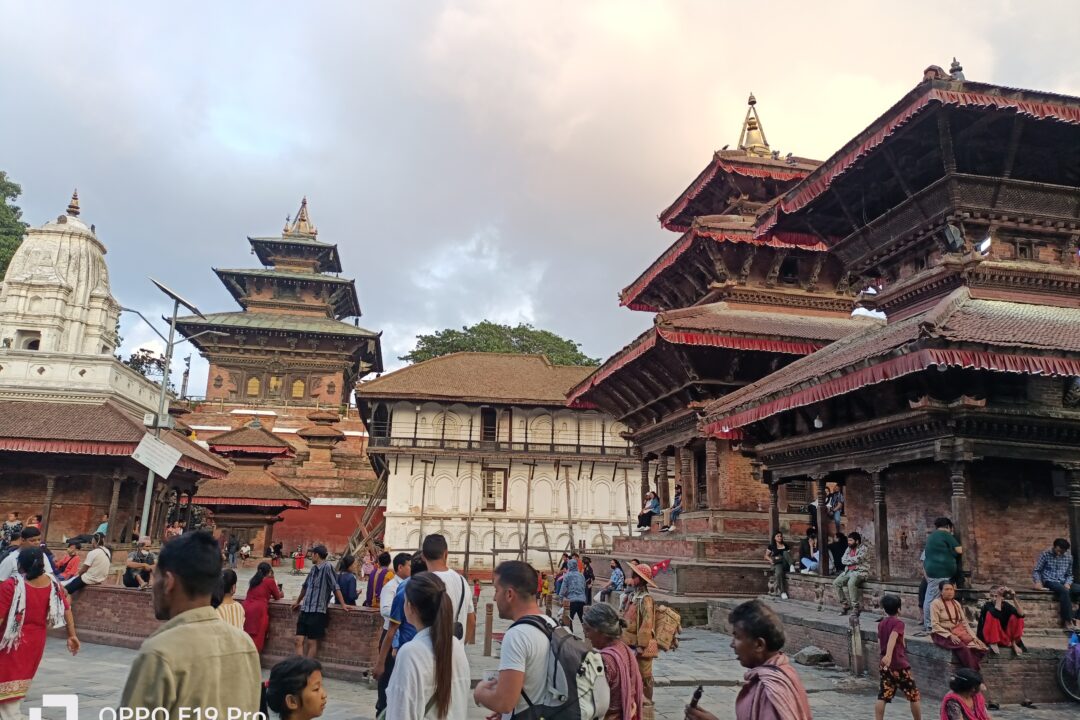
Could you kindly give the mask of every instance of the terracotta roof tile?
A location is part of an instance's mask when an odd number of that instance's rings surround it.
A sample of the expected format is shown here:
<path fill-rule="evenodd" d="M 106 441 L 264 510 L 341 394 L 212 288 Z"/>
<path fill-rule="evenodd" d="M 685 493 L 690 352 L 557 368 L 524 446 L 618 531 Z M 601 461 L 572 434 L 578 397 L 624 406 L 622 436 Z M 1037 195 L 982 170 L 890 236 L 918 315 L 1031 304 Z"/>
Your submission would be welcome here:
<path fill-rule="evenodd" d="M 833 317 L 811 316 L 737 309 L 724 302 L 719 302 L 660 313 L 657 317 L 657 325 L 662 328 L 716 332 L 753 336 L 781 337 L 787 339 L 816 340 L 829 342 L 837 340 L 869 326 L 880 326 L 882 322 L 873 318 L 863 316 Z"/>
<path fill-rule="evenodd" d="M 274 500 L 298 507 L 307 507 L 311 501 L 304 493 L 277 478 L 271 473 L 258 465 L 236 465 L 225 478 L 207 480 L 199 485 L 194 504 L 227 504 L 244 505 L 243 500 Z M 230 500 L 236 502 L 222 503 L 211 503 L 210 500 Z"/>
<path fill-rule="evenodd" d="M 249 424 L 233 430 L 225 432 L 215 436 L 208 441 L 208 445 L 213 449 L 226 447 L 231 448 L 242 448 L 247 447 L 265 450 L 275 449 L 282 454 L 292 451 L 292 446 L 284 440 L 260 425 Z"/>
<path fill-rule="evenodd" d="M 568 391 L 596 368 L 589 366 L 557 366 L 541 355 L 463 352 L 448 355 L 415 364 L 360 385 L 356 391 L 358 396 L 368 398 L 400 398 L 564 405 Z"/>

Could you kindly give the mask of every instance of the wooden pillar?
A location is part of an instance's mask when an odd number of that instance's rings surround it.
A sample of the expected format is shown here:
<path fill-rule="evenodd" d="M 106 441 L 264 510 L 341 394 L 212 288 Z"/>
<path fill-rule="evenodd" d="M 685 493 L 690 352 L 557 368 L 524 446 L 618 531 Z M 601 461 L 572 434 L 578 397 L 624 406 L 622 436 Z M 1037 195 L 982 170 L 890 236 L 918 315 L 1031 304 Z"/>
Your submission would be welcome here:
<path fill-rule="evenodd" d="M 117 541 L 118 528 L 120 527 L 117 519 L 117 515 L 119 503 L 119 496 L 122 484 L 122 478 L 118 475 L 114 473 L 109 508 L 109 520 L 106 541 L 110 546 Z"/>
<path fill-rule="evenodd" d="M 1068 487 L 1068 506 L 1067 510 L 1069 529 L 1069 537 L 1074 563 L 1074 578 L 1080 577 L 1080 464 L 1068 465 L 1065 470 Z"/>
<path fill-rule="evenodd" d="M 43 541 L 47 542 L 50 528 L 50 518 L 55 489 L 56 476 L 52 474 L 47 476 L 46 495 L 42 511 Z M 113 524 L 113 516 L 110 514 L 110 529 Z"/>
<path fill-rule="evenodd" d="M 690 512 L 696 509 L 697 505 L 696 492 L 696 481 L 693 470 L 693 455 L 689 446 L 682 446 L 677 449 L 678 457 L 679 478 L 683 493 L 683 504 L 684 512 Z"/>
<path fill-rule="evenodd" d="M 716 438 L 707 438 L 706 443 L 706 473 L 707 505 L 708 509 L 719 509 L 720 503 L 719 442 Z"/>
<path fill-rule="evenodd" d="M 661 508 L 665 509 L 670 507 L 670 485 L 668 475 L 668 456 L 665 454 L 661 454 L 658 459 L 657 468 L 657 490 Z"/>
<path fill-rule="evenodd" d="M 811 476 L 816 486 L 817 500 L 817 513 L 819 557 L 819 574 L 827 577 L 830 573 L 830 564 L 831 558 L 827 547 L 828 529 L 830 521 L 825 505 L 826 491 L 826 474 Z"/>
<path fill-rule="evenodd" d="M 268 550 L 272 547 L 273 541 L 273 534 L 274 526 L 277 522 L 277 518 L 271 518 L 267 521 L 264 536 L 264 542 L 262 550 L 262 556 L 265 557 Z"/>
<path fill-rule="evenodd" d="M 874 545 L 878 567 L 879 579 L 885 582 L 891 578 L 889 555 L 889 544 L 888 521 L 883 468 L 873 468 L 868 471 L 872 485 L 874 508 Z"/>
<path fill-rule="evenodd" d="M 970 505 L 968 476 L 969 472 L 968 463 L 964 461 L 957 461 L 950 464 L 951 512 L 955 533 L 964 550 L 960 560 L 963 570 L 970 574 L 970 582 L 974 582 L 977 565 L 977 554 L 975 546 L 975 536 Z"/>
<path fill-rule="evenodd" d="M 777 483 L 768 483 L 769 497 L 770 525 L 770 543 L 777 532 L 780 532 L 780 518 L 778 494 L 779 486 Z"/>
<path fill-rule="evenodd" d="M 641 460 L 641 475 L 640 486 L 641 506 L 644 506 L 646 496 L 650 490 L 649 471 L 649 461 L 643 457 Z"/>
<path fill-rule="evenodd" d="M 193 489 L 186 492 L 187 500 L 187 505 L 185 510 L 184 527 L 185 532 L 190 531 L 191 529 L 193 514 L 193 499 L 197 489 Z"/>

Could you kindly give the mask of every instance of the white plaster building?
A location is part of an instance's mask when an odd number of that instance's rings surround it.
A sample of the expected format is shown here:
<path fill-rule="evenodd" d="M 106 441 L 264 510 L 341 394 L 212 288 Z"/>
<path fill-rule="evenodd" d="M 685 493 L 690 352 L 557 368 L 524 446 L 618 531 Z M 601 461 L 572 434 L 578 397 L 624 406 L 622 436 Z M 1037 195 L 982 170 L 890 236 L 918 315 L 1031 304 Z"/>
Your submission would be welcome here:
<path fill-rule="evenodd" d="M 436 531 L 447 535 L 456 567 L 490 568 L 495 561 L 525 557 L 543 571 L 571 546 L 597 552 L 610 548 L 614 536 L 628 533 L 631 471 L 637 467 L 623 434 L 627 427 L 596 410 L 567 408 L 564 394 L 593 370 L 587 367 L 554 366 L 543 356 L 476 353 L 458 353 L 411 366 L 360 385 L 356 395 L 370 435 L 368 452 L 375 468 L 386 477 L 385 545 L 394 550 L 418 549 L 423 535 Z M 636 495 L 630 506 L 637 509 Z"/>

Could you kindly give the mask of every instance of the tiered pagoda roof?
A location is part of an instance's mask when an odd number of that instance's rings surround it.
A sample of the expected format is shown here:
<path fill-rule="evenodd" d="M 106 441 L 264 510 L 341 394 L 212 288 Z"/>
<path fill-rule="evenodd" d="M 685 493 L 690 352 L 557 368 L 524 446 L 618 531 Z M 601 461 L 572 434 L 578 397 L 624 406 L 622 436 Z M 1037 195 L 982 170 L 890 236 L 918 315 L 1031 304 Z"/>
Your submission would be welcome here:
<path fill-rule="evenodd" d="M 268 468 L 275 458 L 291 456 L 293 451 L 291 446 L 268 430 L 256 420 L 247 425 L 215 436 L 207 443 L 213 452 L 230 458 L 234 465 L 226 477 L 203 482 L 195 499 L 196 504 L 234 511 L 244 509 L 251 512 L 275 514 L 289 508 L 305 509 L 310 505 L 310 499 L 297 489 L 277 478 Z"/>

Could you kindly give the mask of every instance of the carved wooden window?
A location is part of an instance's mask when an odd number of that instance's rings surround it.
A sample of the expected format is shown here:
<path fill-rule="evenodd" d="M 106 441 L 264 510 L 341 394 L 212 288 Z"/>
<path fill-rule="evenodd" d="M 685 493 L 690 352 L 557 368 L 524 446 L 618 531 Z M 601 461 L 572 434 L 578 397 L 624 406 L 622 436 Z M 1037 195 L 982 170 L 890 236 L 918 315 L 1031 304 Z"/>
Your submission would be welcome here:
<path fill-rule="evenodd" d="M 779 273 L 779 281 L 786 284 L 796 284 L 799 279 L 799 262 L 798 258 L 789 256 L 782 261 Z"/>
<path fill-rule="evenodd" d="M 503 469 L 483 469 L 481 473 L 483 486 L 483 511 L 501 511 L 506 509 L 506 477 L 507 471 Z"/>
<path fill-rule="evenodd" d="M 305 384 L 303 380 L 297 379 L 292 383 L 291 390 L 291 397 L 295 399 L 301 399 L 305 397 Z"/>
<path fill-rule="evenodd" d="M 214 378 L 213 384 L 214 389 L 220 389 L 223 385 L 223 377 L 219 375 Z"/>
<path fill-rule="evenodd" d="M 280 376 L 273 375 L 269 377 L 268 387 L 269 393 L 276 394 L 280 391 L 282 384 L 282 380 Z"/>
<path fill-rule="evenodd" d="M 246 393 L 248 397 L 259 396 L 261 391 L 261 383 L 258 377 L 252 377 L 247 382 L 246 389 Z"/>
<path fill-rule="evenodd" d="M 1016 244 L 1016 258 L 1020 260 L 1032 260 L 1036 259 L 1035 249 L 1033 243 L 1026 241 L 1018 241 Z"/>

